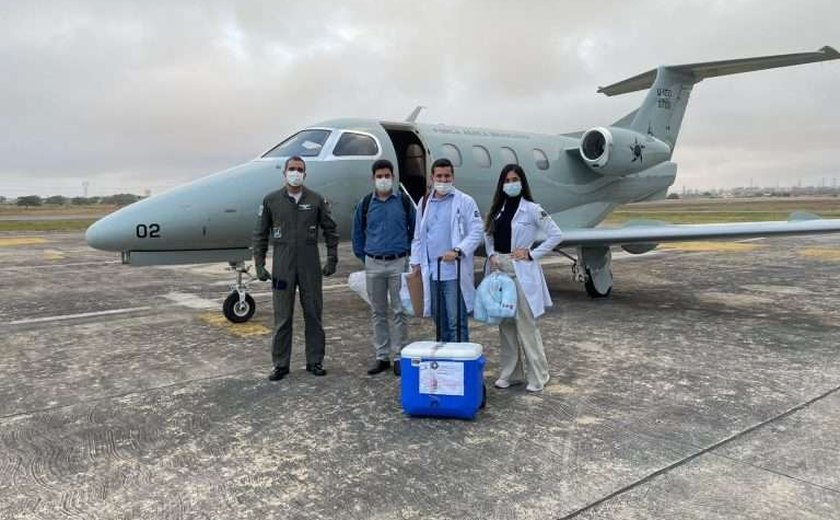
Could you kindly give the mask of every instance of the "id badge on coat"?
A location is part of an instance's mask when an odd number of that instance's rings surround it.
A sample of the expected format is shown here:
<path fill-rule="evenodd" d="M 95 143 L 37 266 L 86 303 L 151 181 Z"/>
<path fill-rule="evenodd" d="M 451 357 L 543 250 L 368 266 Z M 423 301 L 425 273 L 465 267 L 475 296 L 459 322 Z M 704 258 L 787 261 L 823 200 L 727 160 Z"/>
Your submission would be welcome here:
<path fill-rule="evenodd" d="M 274 239 L 278 239 L 282 238 L 282 232 L 281 228 L 278 226 L 272 228 L 272 236 Z"/>

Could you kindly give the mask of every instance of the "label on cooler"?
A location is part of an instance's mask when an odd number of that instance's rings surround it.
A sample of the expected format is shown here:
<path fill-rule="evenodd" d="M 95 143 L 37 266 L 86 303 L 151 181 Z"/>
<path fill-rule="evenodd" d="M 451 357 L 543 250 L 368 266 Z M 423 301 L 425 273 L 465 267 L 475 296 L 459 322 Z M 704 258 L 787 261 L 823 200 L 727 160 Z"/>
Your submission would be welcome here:
<path fill-rule="evenodd" d="M 449 361 L 423 361 L 419 363 L 419 394 L 425 394 L 459 396 L 464 396 L 464 363 Z"/>

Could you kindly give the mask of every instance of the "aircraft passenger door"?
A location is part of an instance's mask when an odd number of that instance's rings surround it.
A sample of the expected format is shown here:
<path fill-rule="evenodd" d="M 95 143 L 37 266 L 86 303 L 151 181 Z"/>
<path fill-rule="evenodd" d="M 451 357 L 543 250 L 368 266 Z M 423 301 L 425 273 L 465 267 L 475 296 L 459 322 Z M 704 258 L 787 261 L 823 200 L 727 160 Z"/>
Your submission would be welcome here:
<path fill-rule="evenodd" d="M 426 167 L 425 152 L 422 146 L 416 143 L 412 143 L 406 147 L 404 156 L 401 183 L 414 202 L 418 201 L 426 194 Z"/>
<path fill-rule="evenodd" d="M 383 125 L 387 132 L 395 151 L 397 158 L 401 189 L 408 194 L 415 204 L 426 194 L 426 151 L 420 138 L 412 125 L 405 125 L 390 123 Z"/>

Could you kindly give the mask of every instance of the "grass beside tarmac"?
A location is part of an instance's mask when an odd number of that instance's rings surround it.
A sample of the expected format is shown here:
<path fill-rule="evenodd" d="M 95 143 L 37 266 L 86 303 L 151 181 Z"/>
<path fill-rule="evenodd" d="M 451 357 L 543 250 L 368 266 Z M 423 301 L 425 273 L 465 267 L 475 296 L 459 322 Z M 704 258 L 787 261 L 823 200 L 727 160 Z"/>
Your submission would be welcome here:
<path fill-rule="evenodd" d="M 10 220 L 0 221 L 0 232 L 22 233 L 31 232 L 84 232 L 97 218 L 91 219 L 53 220 Z"/>
<path fill-rule="evenodd" d="M 117 206 L 111 205 L 54 206 L 48 205 L 36 207 L 21 207 L 8 205 L 0 205 L 0 232 L 19 233 L 62 232 L 83 232 L 95 221 L 118 209 Z"/>
<path fill-rule="evenodd" d="M 609 225 L 619 225 L 631 220 L 642 219 L 660 220 L 673 224 L 696 224 L 737 222 L 786 221 L 791 213 L 797 211 L 810 212 L 827 219 L 840 219 L 840 198 L 831 197 L 825 198 L 767 198 L 733 199 L 709 199 L 667 200 L 625 205 L 609 215 L 604 224 Z"/>

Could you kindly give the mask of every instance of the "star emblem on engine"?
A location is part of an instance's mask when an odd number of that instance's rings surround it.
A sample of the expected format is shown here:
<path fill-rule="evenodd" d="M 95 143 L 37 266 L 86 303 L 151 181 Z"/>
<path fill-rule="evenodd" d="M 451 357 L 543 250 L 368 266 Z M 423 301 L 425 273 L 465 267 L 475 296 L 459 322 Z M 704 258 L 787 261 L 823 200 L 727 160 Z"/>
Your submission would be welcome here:
<path fill-rule="evenodd" d="M 645 148 L 645 145 L 638 143 L 638 139 L 635 139 L 635 143 L 629 146 L 629 147 L 633 154 L 633 158 L 631 162 L 635 162 L 637 159 L 641 162 L 643 162 L 642 150 Z"/>

